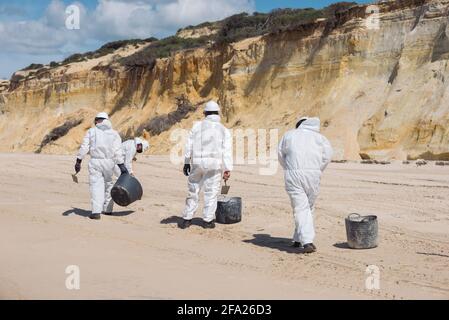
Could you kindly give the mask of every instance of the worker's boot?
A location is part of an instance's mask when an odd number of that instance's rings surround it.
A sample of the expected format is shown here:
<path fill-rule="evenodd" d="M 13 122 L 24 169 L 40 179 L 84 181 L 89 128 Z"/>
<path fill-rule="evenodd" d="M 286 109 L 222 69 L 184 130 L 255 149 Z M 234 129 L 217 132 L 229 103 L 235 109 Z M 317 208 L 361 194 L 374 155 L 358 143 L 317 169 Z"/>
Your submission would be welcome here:
<path fill-rule="evenodd" d="M 215 228 L 215 224 L 214 221 L 210 221 L 212 222 L 204 222 L 203 227 L 205 229 L 213 229 Z"/>
<path fill-rule="evenodd" d="M 184 220 L 180 223 L 179 228 L 181 229 L 185 229 L 189 228 L 192 224 L 192 221 L 190 220 L 182 219 Z"/>
<path fill-rule="evenodd" d="M 101 214 L 97 213 L 92 213 L 89 217 L 90 219 L 95 220 L 100 220 L 101 218 Z"/>
<path fill-rule="evenodd" d="M 304 252 L 305 253 L 311 253 L 316 252 L 317 249 L 316 248 L 314 244 L 312 243 L 308 243 L 310 244 L 306 244 L 303 246 Z"/>
<path fill-rule="evenodd" d="M 297 242 L 295 241 L 291 246 L 291 247 L 296 248 L 301 248 L 302 246 L 303 245 L 299 242 Z"/>

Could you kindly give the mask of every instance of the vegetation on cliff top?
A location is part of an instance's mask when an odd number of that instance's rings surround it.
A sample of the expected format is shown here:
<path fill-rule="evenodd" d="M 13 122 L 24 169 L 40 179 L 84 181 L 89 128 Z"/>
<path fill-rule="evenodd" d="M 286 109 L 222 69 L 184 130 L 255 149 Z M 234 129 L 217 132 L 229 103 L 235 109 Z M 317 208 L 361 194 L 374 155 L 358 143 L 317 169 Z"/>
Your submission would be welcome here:
<path fill-rule="evenodd" d="M 121 40 L 108 43 L 99 48 L 98 50 L 81 54 L 77 53 L 70 56 L 61 62 L 62 65 L 68 64 L 74 62 L 78 62 L 90 59 L 93 59 L 101 57 L 114 52 L 115 51 L 126 46 L 133 45 L 137 47 L 138 45 L 158 41 L 158 38 L 151 37 L 153 38 L 143 39 L 145 40 L 139 39 Z"/>
<path fill-rule="evenodd" d="M 197 38 L 184 38 L 173 36 L 159 40 L 155 38 L 123 40 L 107 43 L 97 50 L 90 52 L 73 54 L 60 63 L 50 62 L 50 68 L 54 68 L 59 66 L 101 57 L 125 46 L 151 43 L 149 46 L 129 56 L 119 59 L 119 63 L 129 68 L 142 67 L 153 67 L 157 59 L 168 57 L 173 53 L 182 50 L 203 47 L 209 44 L 223 45 L 252 37 L 289 30 L 293 30 L 303 25 L 312 23 L 320 18 L 333 20 L 338 13 L 358 4 L 354 2 L 339 2 L 322 9 L 307 8 L 303 9 L 275 9 L 268 13 L 255 12 L 251 15 L 244 13 L 237 14 L 217 22 L 205 22 L 195 26 L 189 26 L 178 31 L 208 27 L 219 31 L 214 34 Z M 23 70 L 41 70 L 45 66 L 38 64 L 32 64 Z M 23 77 L 13 75 L 12 82 L 20 81 Z"/>
<path fill-rule="evenodd" d="M 354 2 L 340 2 L 322 9 L 304 8 L 306 9 L 278 9 L 274 10 L 269 13 L 260 13 L 256 12 L 251 15 L 244 13 L 236 14 L 216 23 L 205 22 L 197 26 L 189 26 L 186 28 L 178 30 L 178 33 L 183 30 L 189 30 L 207 27 L 214 29 L 219 29 L 217 33 L 210 35 L 197 38 L 183 38 L 174 36 L 157 41 L 137 53 L 121 59 L 120 63 L 128 67 L 137 67 L 146 66 L 151 68 L 154 66 L 156 59 L 168 57 L 173 53 L 182 50 L 200 47 L 214 43 L 218 45 L 222 45 L 265 34 L 281 32 L 287 30 L 293 30 L 299 26 L 311 23 L 320 18 L 330 19 L 334 19 L 336 14 L 349 8 L 357 4 Z"/>
<path fill-rule="evenodd" d="M 123 65 L 130 67 L 148 66 L 152 68 L 158 58 L 162 58 L 169 57 L 171 53 L 182 50 L 196 48 L 204 46 L 211 40 L 211 37 L 189 38 L 181 38 L 176 36 L 172 36 L 155 42 L 151 44 L 147 47 L 139 51 L 134 54 L 120 59 L 119 62 Z"/>

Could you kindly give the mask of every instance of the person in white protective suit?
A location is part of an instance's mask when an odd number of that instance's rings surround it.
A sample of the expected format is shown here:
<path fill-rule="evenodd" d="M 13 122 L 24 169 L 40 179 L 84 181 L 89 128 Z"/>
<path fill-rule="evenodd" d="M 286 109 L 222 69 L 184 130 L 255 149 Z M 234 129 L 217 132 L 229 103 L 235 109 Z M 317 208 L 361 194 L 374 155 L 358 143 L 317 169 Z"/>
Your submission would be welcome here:
<path fill-rule="evenodd" d="M 145 140 L 140 138 L 131 139 L 123 142 L 122 146 L 124 157 L 124 163 L 130 175 L 134 175 L 132 164 L 138 152 L 139 153 L 143 153 L 147 151 L 150 147 L 149 142 Z M 115 170 L 115 175 L 120 177 L 120 172 L 118 167 L 116 165 Z"/>
<path fill-rule="evenodd" d="M 293 239 L 294 242 L 293 247 L 303 247 L 305 253 L 311 253 L 316 251 L 316 247 L 313 243 L 315 236 L 314 224 L 313 217 L 315 201 L 318 195 L 320 182 L 322 173 L 325 169 L 331 160 L 333 152 L 330 143 L 324 136 L 320 134 L 320 120 L 317 118 L 304 118 L 299 119 L 295 130 L 288 131 L 281 140 L 278 151 L 279 155 L 279 161 L 284 170 L 285 188 L 290 198 L 295 220 L 295 229 Z"/>
<path fill-rule="evenodd" d="M 218 197 L 222 178 L 226 181 L 230 178 L 230 173 L 233 169 L 232 148 L 232 138 L 229 130 L 220 123 L 220 118 L 219 114 L 220 108 L 216 102 L 211 101 L 206 104 L 204 111 L 205 119 L 194 124 L 188 137 L 185 152 L 185 163 L 183 171 L 188 178 L 188 196 L 186 200 L 186 206 L 183 213 L 183 221 L 179 227 L 183 229 L 187 228 L 191 225 L 191 221 L 198 207 L 199 201 L 199 192 L 204 186 L 204 207 L 203 212 L 204 228 L 214 228 L 216 223 L 214 223 Z"/>
<path fill-rule="evenodd" d="M 89 181 L 91 197 L 92 212 L 90 219 L 100 220 L 102 212 L 106 214 L 111 214 L 113 207 L 113 202 L 111 196 L 111 190 L 114 184 L 113 180 L 114 168 L 118 164 L 122 175 L 128 173 L 124 161 L 121 139 L 117 131 L 113 130 L 107 113 L 102 112 L 97 115 L 95 119 L 95 127 L 89 129 L 84 138 L 78 154 L 75 166 L 76 173 L 80 173 L 82 160 L 89 153 L 91 158 L 88 165 L 89 175 Z"/>

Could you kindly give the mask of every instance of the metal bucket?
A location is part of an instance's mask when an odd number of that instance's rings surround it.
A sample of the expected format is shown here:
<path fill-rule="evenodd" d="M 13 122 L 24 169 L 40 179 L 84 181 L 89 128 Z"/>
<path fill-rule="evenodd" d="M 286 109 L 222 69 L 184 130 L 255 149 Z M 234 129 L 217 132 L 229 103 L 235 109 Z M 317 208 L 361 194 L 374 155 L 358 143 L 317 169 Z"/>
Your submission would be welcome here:
<path fill-rule="evenodd" d="M 242 218 L 242 199 L 239 197 L 220 197 L 217 202 L 216 219 L 216 223 L 227 224 L 233 224 L 241 222 Z"/>
<path fill-rule="evenodd" d="M 125 207 L 142 198 L 143 194 L 143 190 L 141 185 L 138 180 L 134 177 L 128 174 L 122 174 L 119 178 L 114 186 L 111 191 L 111 195 L 113 200 L 116 204 L 120 206 Z"/>
<path fill-rule="evenodd" d="M 377 216 L 372 215 L 366 216 L 362 216 L 358 214 L 354 213 L 348 216 L 345 220 L 347 238 L 347 242 L 349 247 L 355 249 L 367 249 L 374 248 L 378 246 L 378 225 Z"/>

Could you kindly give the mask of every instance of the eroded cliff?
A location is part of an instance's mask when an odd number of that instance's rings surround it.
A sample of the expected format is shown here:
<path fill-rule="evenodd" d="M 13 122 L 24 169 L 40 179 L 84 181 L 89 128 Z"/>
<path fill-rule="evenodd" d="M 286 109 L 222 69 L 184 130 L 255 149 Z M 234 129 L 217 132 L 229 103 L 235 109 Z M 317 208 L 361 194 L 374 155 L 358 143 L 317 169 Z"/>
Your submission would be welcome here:
<path fill-rule="evenodd" d="M 335 147 L 335 159 L 357 159 L 361 157 L 406 159 L 411 158 L 449 159 L 449 91 L 446 83 L 449 77 L 448 0 L 405 0 L 401 1 L 384 1 L 379 4 L 379 28 L 374 28 L 366 22 L 373 17 L 366 6 L 357 6 L 336 15 L 334 19 L 321 19 L 292 29 L 251 38 L 230 44 L 210 44 L 200 48 L 180 51 L 149 64 L 122 64 L 121 59 L 145 53 L 146 44 L 128 46 L 102 57 L 41 70 L 30 76 L 30 71 L 19 73 L 8 82 L 0 83 L 0 151 L 20 151 L 54 153 L 73 153 L 77 148 L 86 129 L 90 127 L 95 113 L 104 110 L 110 113 L 115 127 L 125 137 L 144 134 L 150 138 L 153 153 L 167 153 L 171 147 L 169 136 L 173 128 L 189 128 L 193 121 L 201 117 L 201 102 L 217 98 L 222 106 L 226 125 L 232 128 L 280 128 L 280 134 L 293 127 L 299 115 L 319 116 L 322 121 L 322 130 Z M 172 119 L 162 130 L 154 129 L 155 119 Z M 184 32 L 186 37 L 196 32 Z"/>

